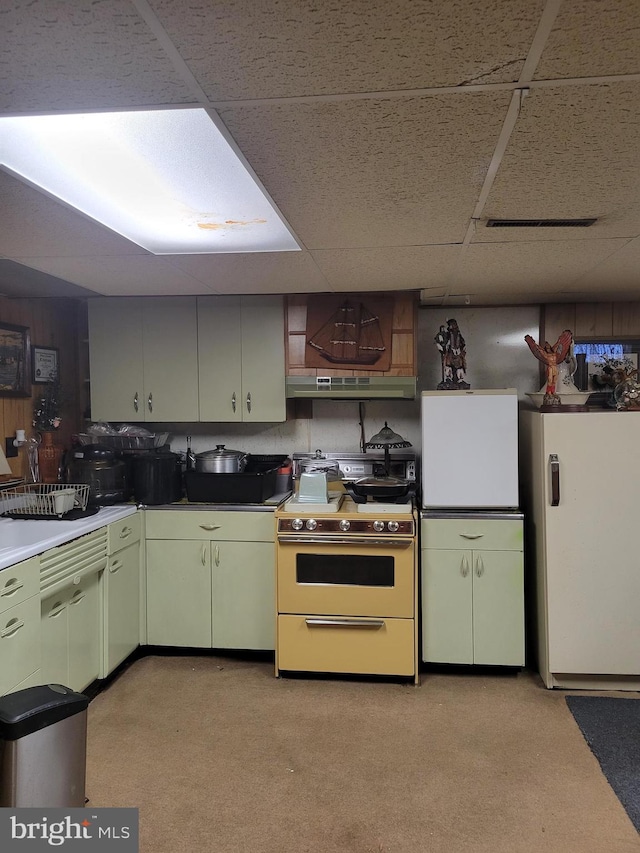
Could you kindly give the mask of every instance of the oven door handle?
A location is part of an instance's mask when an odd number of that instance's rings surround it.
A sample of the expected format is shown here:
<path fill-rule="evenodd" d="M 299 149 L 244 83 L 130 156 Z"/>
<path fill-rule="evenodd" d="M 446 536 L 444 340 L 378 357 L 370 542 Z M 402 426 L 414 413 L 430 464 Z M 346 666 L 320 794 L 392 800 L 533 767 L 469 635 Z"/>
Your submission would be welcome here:
<path fill-rule="evenodd" d="M 381 546 L 391 547 L 406 546 L 412 546 L 414 539 L 413 535 L 405 538 L 388 538 L 382 539 L 365 536 L 358 536 L 344 537 L 327 535 L 318 537 L 304 536 L 278 535 L 278 542 L 281 544 L 311 544 L 315 545 L 322 544 L 356 545 Z"/>
<path fill-rule="evenodd" d="M 385 623 L 384 620 L 367 620 L 345 619 L 307 618 L 304 623 L 311 627 L 335 627 L 358 628 L 363 628 L 367 629 L 384 627 Z"/>

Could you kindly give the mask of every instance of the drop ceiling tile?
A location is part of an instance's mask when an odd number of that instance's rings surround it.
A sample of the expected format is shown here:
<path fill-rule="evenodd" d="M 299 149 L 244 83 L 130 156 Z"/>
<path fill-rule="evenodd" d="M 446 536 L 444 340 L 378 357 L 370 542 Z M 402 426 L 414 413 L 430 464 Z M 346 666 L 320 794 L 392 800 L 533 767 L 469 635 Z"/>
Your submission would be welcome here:
<path fill-rule="evenodd" d="M 627 293 L 627 298 L 640 300 L 640 238 L 628 242 L 614 253 L 610 254 L 596 266 L 577 279 L 576 286 L 580 288 L 584 287 L 589 290 L 595 287 L 599 287 L 608 293 L 622 290 Z"/>
<path fill-rule="evenodd" d="M 638 59 L 640 52 L 640 5 L 637 0 L 573 0 L 560 4 L 560 9 L 536 70 L 535 79 L 575 78 L 606 75 L 637 74 L 639 70 Z"/>
<path fill-rule="evenodd" d="M 100 224 L 5 172 L 0 167 L 0 207 L 1 215 L 0 238 L 0 253 L 8 257 L 31 256 L 62 256 L 148 254 L 144 249 Z"/>
<path fill-rule="evenodd" d="M 210 292 L 229 294 L 320 292 L 330 290 L 329 284 L 308 252 L 287 252 L 283 253 L 258 253 L 207 255 L 168 255 L 164 257 L 171 265 L 204 284 Z"/>
<path fill-rule="evenodd" d="M 583 241 L 609 237 L 636 237 L 640 232 L 640 203 L 638 199 L 638 176 L 640 172 L 640 101 L 637 84 L 617 83 L 607 85 L 573 86 L 531 91 L 525 102 L 483 211 L 483 218 L 558 218 L 599 217 L 598 223 L 586 229 L 495 229 L 479 227 L 474 239 L 480 242 L 535 240 Z"/>
<path fill-rule="evenodd" d="M 487 293 L 529 293 L 537 301 L 546 301 L 546 295 L 579 289 L 576 283 L 591 269 L 625 245 L 627 241 L 619 239 L 607 239 L 587 243 L 580 241 L 540 243 L 475 244 L 468 247 L 447 295 L 467 295 L 472 299 Z"/>
<path fill-rule="evenodd" d="M 438 244 L 462 242 L 510 101 L 510 93 L 500 91 L 388 101 L 366 100 L 355 102 L 233 107 L 221 111 L 222 118 L 291 227 L 308 249 Z"/>
<path fill-rule="evenodd" d="M 460 252 L 460 245 L 389 248 L 315 250 L 311 254 L 326 277 L 331 290 L 339 291 L 416 290 L 424 288 L 434 288 L 444 292 L 443 284 L 447 279 Z"/>
<path fill-rule="evenodd" d="M 238 0 L 222 3 L 204 3 L 199 0 L 151 0 L 152 6 L 169 35 L 210 99 L 217 100 L 301 96 L 403 89 L 482 82 L 507 82 L 517 80 L 544 5 L 543 0 L 510 0 L 508 11 L 501 0 L 452 0 L 434 3 L 411 0 L 352 0 L 348 3 L 325 3 L 315 0 L 275 3 Z"/>
<path fill-rule="evenodd" d="M 6 82 L 0 89 L 0 111 L 62 110 L 192 103 L 195 97 L 177 72 L 168 56 L 130 0 L 12 0 L 3 4 L 0 14 L 2 45 L 0 52 L 0 76 Z"/>
<path fill-rule="evenodd" d="M 17 259 L 23 264 L 61 278 L 99 294 L 111 296 L 195 295 L 212 292 L 205 285 L 177 269 L 160 256 L 136 256 L 120 258 L 116 257 L 23 258 Z"/>

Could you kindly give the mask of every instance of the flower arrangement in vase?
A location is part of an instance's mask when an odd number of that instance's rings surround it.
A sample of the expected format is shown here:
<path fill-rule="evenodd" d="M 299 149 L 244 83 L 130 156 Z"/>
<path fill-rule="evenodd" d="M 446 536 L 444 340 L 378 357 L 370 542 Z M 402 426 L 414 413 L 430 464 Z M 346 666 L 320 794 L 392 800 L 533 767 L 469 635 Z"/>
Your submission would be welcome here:
<path fill-rule="evenodd" d="M 60 386 L 58 376 L 54 375 L 42 388 L 41 392 L 34 401 L 33 427 L 42 435 L 38 450 L 39 481 L 46 483 L 55 483 L 59 481 L 60 465 L 63 448 L 55 443 L 54 436 L 62 420 L 60 409 Z"/>

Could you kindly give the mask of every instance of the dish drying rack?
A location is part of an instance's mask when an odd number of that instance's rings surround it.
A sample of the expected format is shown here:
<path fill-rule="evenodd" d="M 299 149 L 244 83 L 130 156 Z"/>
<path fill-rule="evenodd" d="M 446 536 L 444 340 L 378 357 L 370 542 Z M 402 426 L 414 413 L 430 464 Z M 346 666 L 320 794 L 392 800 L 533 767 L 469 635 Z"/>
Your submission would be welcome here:
<path fill-rule="evenodd" d="M 85 511 L 87 506 L 90 488 L 88 484 L 54 484 L 35 483 L 27 484 L 0 492 L 0 510 L 3 515 L 18 516 L 26 516 L 36 518 L 60 518 L 73 509 Z"/>

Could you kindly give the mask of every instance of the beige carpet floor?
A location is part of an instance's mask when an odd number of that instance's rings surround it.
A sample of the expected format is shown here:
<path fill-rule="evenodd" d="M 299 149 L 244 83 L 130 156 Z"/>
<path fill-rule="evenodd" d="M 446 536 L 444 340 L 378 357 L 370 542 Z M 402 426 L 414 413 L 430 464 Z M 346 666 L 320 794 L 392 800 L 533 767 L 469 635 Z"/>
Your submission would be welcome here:
<path fill-rule="evenodd" d="M 140 850 L 144 853 L 402 853 L 623 853 L 640 850 L 640 839 L 592 755 L 566 705 L 563 691 L 546 691 L 537 675 L 423 674 L 421 686 L 353 680 L 274 679 L 272 663 L 212 657 L 148 657 L 138 660 L 91 702 L 89 713 L 87 792 L 91 807 L 132 806 L 140 809 Z"/>

